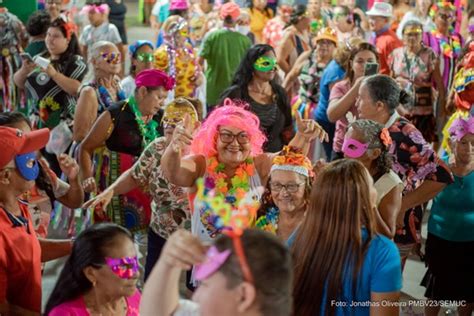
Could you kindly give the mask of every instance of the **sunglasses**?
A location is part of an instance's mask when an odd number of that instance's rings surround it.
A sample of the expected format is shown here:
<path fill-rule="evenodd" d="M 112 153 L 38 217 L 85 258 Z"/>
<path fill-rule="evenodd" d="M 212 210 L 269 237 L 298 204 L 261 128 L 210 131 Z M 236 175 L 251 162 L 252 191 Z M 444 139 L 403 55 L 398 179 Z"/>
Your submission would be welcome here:
<path fill-rule="evenodd" d="M 138 54 L 136 59 L 141 62 L 152 62 L 154 61 L 154 57 L 153 53 L 140 53 Z"/>
<path fill-rule="evenodd" d="M 438 16 L 439 17 L 444 20 L 451 20 L 455 17 L 451 14 L 447 14 L 439 13 Z"/>
<path fill-rule="evenodd" d="M 102 52 L 100 56 L 104 60 L 108 63 L 111 64 L 119 64 L 121 61 L 121 53 L 110 53 Z"/>
<path fill-rule="evenodd" d="M 232 143 L 236 138 L 237 140 L 237 142 L 242 145 L 244 144 L 248 144 L 250 141 L 250 139 L 247 133 L 243 132 L 237 134 L 233 134 L 229 132 L 219 132 L 219 136 L 220 140 L 224 143 Z"/>

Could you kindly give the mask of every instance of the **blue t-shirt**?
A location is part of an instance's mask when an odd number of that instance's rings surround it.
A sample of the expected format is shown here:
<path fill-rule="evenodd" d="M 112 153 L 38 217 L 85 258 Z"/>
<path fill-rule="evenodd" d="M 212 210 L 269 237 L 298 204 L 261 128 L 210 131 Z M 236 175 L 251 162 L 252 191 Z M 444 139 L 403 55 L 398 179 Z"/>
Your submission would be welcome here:
<path fill-rule="evenodd" d="M 474 241 L 474 172 L 472 172 L 464 177 L 454 176 L 454 183 L 448 185 L 434 198 L 428 223 L 428 232 L 446 240 L 457 242 Z M 448 164 L 449 158 L 442 158 Z"/>
<path fill-rule="evenodd" d="M 320 82 L 320 93 L 319 100 L 315 115 L 316 120 L 321 120 L 326 122 L 330 122 L 327 116 L 327 110 L 329 103 L 330 91 L 329 86 L 334 83 L 343 79 L 345 75 L 345 71 L 335 60 L 331 60 L 324 70 L 321 77 Z"/>
<path fill-rule="evenodd" d="M 401 290 L 402 286 L 402 278 L 401 261 L 399 251 L 394 242 L 381 235 L 376 235 L 370 243 L 360 272 L 358 278 L 359 285 L 355 293 L 355 298 L 352 292 L 352 270 L 347 267 L 342 294 L 342 297 L 333 303 L 336 307 L 336 315 L 369 315 L 370 311 L 370 303 L 371 292 L 380 293 L 396 292 Z M 291 246 L 294 241 L 294 232 L 287 241 L 287 245 Z M 367 238 L 367 230 L 363 227 L 362 232 L 363 241 Z M 321 305 L 321 315 L 325 315 L 325 306 Z"/>

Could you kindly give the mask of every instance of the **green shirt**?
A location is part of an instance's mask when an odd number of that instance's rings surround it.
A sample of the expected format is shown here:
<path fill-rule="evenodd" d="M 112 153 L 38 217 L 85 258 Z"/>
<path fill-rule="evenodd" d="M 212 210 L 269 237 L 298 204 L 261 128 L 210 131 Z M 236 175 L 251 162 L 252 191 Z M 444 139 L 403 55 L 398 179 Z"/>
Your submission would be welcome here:
<path fill-rule="evenodd" d="M 29 43 L 25 51 L 26 52 L 28 53 L 33 57 L 46 51 L 47 47 L 46 49 L 45 41 L 43 40 L 41 41 L 37 41 Z"/>
<path fill-rule="evenodd" d="M 206 92 L 208 105 L 212 106 L 217 104 L 220 95 L 226 88 L 230 86 L 234 74 L 242 59 L 251 45 L 250 39 L 244 35 L 228 29 L 221 29 L 213 32 L 204 38 L 199 55 L 207 60 L 206 76 L 207 82 L 207 90 Z"/>

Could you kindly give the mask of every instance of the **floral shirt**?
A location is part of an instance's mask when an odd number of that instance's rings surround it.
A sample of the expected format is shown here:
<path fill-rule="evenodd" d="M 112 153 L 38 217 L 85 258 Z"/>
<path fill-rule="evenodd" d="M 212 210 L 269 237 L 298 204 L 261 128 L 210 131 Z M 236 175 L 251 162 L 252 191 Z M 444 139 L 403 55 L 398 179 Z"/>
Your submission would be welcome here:
<path fill-rule="evenodd" d="M 393 142 L 389 151 L 394 155 L 394 163 L 392 168 L 400 177 L 404 183 L 404 193 L 413 191 L 425 180 L 429 180 L 449 184 L 453 182 L 453 178 L 448 167 L 437 155 L 423 137 L 420 131 L 406 119 L 394 113 L 385 126 L 389 129 L 389 132 Z"/>
<path fill-rule="evenodd" d="M 282 21 L 280 17 L 276 17 L 268 21 L 262 33 L 264 43 L 268 44 L 274 48 L 275 48 L 279 45 L 281 40 L 283 36 L 283 31 L 285 27 L 285 23 Z"/>
<path fill-rule="evenodd" d="M 152 212 L 150 224 L 150 228 L 156 233 L 166 239 L 175 231 L 180 228 L 191 230 L 190 211 L 187 196 L 183 188 L 173 185 L 165 178 L 160 164 L 163 153 L 166 148 L 165 137 L 160 137 L 153 141 L 144 151 L 133 167 L 132 176 L 140 186 L 144 192 L 148 192 L 151 196 L 152 200 L 151 208 Z"/>

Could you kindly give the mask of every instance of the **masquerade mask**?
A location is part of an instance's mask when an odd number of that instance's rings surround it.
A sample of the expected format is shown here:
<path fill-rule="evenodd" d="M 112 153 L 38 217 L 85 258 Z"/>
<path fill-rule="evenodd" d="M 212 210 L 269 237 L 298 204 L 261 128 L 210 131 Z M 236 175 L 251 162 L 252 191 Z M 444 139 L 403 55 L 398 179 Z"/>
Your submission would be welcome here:
<path fill-rule="evenodd" d="M 275 69 L 276 67 L 276 63 L 277 63 L 275 58 L 266 56 L 260 56 L 256 61 L 253 66 L 254 69 L 261 72 L 269 72 Z"/>
<path fill-rule="evenodd" d="M 162 123 L 164 127 L 176 127 L 177 124 L 182 121 L 186 113 L 190 116 L 192 125 L 194 125 L 198 120 L 198 116 L 196 111 L 193 106 L 189 104 L 183 99 L 184 104 L 179 104 L 179 105 L 175 102 L 170 103 L 166 108 L 163 116 Z"/>
<path fill-rule="evenodd" d="M 471 25 L 470 26 L 469 24 L 468 29 L 470 33 L 474 32 L 474 24 Z"/>
<path fill-rule="evenodd" d="M 107 53 L 101 52 L 101 58 L 110 64 L 116 64 L 120 63 L 121 55 L 121 53 Z"/>
<path fill-rule="evenodd" d="M 451 136 L 451 138 L 457 141 L 460 141 L 465 135 L 470 134 L 474 134 L 474 117 L 471 117 L 468 119 L 459 118 L 454 121 L 448 131 Z"/>
<path fill-rule="evenodd" d="M 112 258 L 105 258 L 106 263 L 110 268 L 114 274 L 123 279 L 129 279 L 133 277 L 137 274 L 139 269 L 138 260 L 136 256 L 134 257 Z"/>
<path fill-rule="evenodd" d="M 154 61 L 154 57 L 153 53 L 139 53 L 136 58 L 137 58 L 138 61 L 143 62 L 152 62 Z"/>
<path fill-rule="evenodd" d="M 206 279 L 214 273 L 219 270 L 219 269 L 225 262 L 231 253 L 232 252 L 228 249 L 222 252 L 220 252 L 215 246 L 211 246 L 208 250 L 206 254 L 207 259 L 204 263 L 197 266 L 195 272 L 195 278 L 200 281 Z"/>
<path fill-rule="evenodd" d="M 404 35 L 418 35 L 422 33 L 422 29 L 418 26 L 409 26 L 405 28 L 403 32 Z"/>
<path fill-rule="evenodd" d="M 182 28 L 184 29 L 179 30 L 179 34 L 183 37 L 188 37 L 188 29 L 186 28 Z"/>
<path fill-rule="evenodd" d="M 23 178 L 29 181 L 34 180 L 38 177 L 39 173 L 39 168 L 37 160 L 37 157 L 35 152 L 30 152 L 32 153 L 27 153 L 22 155 L 18 155 L 15 157 L 15 161 L 17 169 Z"/>
<path fill-rule="evenodd" d="M 342 148 L 343 153 L 349 157 L 350 158 L 359 158 L 364 155 L 364 154 L 370 146 L 367 144 L 362 143 L 354 139 L 350 138 L 345 138 L 344 141 Z"/>

